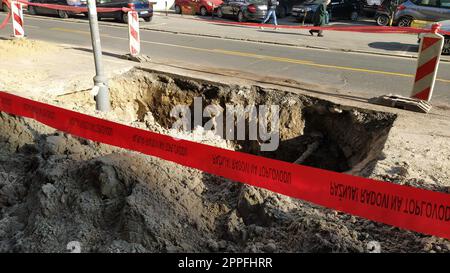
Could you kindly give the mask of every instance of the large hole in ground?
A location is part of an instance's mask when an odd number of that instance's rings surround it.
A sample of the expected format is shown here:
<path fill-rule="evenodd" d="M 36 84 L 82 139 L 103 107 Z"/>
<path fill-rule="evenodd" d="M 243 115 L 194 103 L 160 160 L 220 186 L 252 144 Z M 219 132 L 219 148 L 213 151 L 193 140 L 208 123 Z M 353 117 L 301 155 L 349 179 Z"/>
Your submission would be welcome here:
<path fill-rule="evenodd" d="M 148 124 L 149 118 L 163 128 L 170 129 L 177 119 L 170 115 L 171 110 L 178 105 L 187 105 L 194 113 L 194 97 L 201 97 L 203 107 L 210 105 L 219 105 L 224 109 L 229 105 L 246 107 L 250 105 L 279 105 L 279 147 L 273 151 L 261 151 L 261 140 L 248 140 L 249 118 L 246 119 L 246 140 L 231 140 L 232 149 L 276 159 L 339 172 L 369 173 L 380 155 L 391 127 L 396 117 L 394 114 L 362 109 L 340 105 L 324 100 L 280 90 L 267 89 L 257 86 L 246 87 L 237 85 L 228 85 L 141 69 L 135 69 L 115 79 L 111 84 L 111 93 L 114 112 L 132 122 Z M 209 118 L 204 118 L 201 125 L 205 125 Z M 148 129 L 153 130 L 152 126 L 147 126 Z"/>

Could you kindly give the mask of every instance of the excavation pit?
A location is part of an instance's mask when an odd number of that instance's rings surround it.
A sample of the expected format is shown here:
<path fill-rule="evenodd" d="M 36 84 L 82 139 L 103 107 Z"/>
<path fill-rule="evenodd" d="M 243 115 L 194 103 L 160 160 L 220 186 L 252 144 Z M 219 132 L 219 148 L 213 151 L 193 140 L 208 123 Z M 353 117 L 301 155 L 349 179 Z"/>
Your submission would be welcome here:
<path fill-rule="evenodd" d="M 139 69 L 135 69 L 114 80 L 110 86 L 113 112 L 125 122 L 135 124 L 147 129 L 176 136 L 266 157 L 339 172 L 368 173 L 379 157 L 396 116 L 394 114 L 338 105 L 329 101 L 284 91 L 267 89 L 257 86 L 248 87 L 210 82 L 176 75 L 166 74 Z M 238 137 L 239 130 L 237 120 L 233 120 L 232 126 L 227 124 L 227 107 L 247 107 L 252 105 L 256 107 L 256 113 L 261 113 L 260 106 L 265 105 L 268 109 L 274 105 L 278 107 L 279 125 L 279 143 L 275 150 L 262 149 L 262 145 L 273 147 L 274 138 L 261 138 L 261 128 L 257 127 L 257 139 L 250 137 L 249 132 L 255 117 L 249 118 L 249 112 L 245 113 L 244 139 Z M 201 101 L 200 114 L 210 105 L 219 106 L 224 109 L 222 123 L 223 130 L 219 135 L 195 126 L 194 112 L 199 109 L 194 100 Z M 185 119 L 189 121 L 191 131 L 184 131 L 181 135 L 170 128 L 181 118 L 171 115 L 171 111 L 178 105 L 190 109 L 190 115 Z M 83 105 L 93 107 L 92 99 L 87 92 L 68 96 L 64 98 L 73 101 L 83 101 Z M 272 116 L 266 115 L 264 130 L 271 134 Z M 211 123 L 211 118 L 204 117 L 198 125 L 202 127 Z M 261 121 L 260 116 L 256 115 L 257 125 Z M 277 114 L 268 110 L 268 114 Z M 231 128 L 234 132 L 230 133 Z"/>
<path fill-rule="evenodd" d="M 69 242 L 80 242 L 83 252 L 366 252 L 368 242 L 379 241 L 385 252 L 412 251 L 425 251 L 430 243 L 444 251 L 450 250 L 450 243 L 435 237 L 427 237 L 366 220 L 258 188 L 235 182 L 157 158 L 75 137 L 52 129 L 32 120 L 0 113 L 0 233 L 0 252 L 66 252 Z M 227 85 L 157 72 L 136 69 L 111 81 L 112 111 L 106 114 L 95 112 L 95 104 L 89 91 L 62 96 L 50 103 L 80 112 L 101 117 L 132 126 L 216 146 L 326 169 L 368 176 L 373 165 L 379 157 L 396 115 L 338 105 L 331 102 L 298 94 L 254 86 Z M 186 105 L 192 109 L 194 97 L 201 97 L 204 105 L 217 104 L 223 107 L 228 103 L 235 105 L 280 105 L 280 146 L 274 151 L 260 151 L 261 140 L 226 140 L 199 128 L 184 133 L 170 129 L 175 119 L 169 115 L 175 105 Z"/>

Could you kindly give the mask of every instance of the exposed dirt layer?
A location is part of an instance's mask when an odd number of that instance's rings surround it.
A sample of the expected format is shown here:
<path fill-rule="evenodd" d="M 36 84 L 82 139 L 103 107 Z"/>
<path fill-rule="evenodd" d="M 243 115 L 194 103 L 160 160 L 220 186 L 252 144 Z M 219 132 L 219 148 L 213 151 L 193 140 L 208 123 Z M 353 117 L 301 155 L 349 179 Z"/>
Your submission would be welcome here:
<path fill-rule="evenodd" d="M 363 169 L 370 171 L 380 154 L 395 118 L 394 114 L 359 109 L 334 104 L 328 101 L 277 90 L 269 90 L 256 86 L 248 87 L 228 85 L 195 80 L 179 76 L 148 72 L 143 70 L 134 70 L 115 80 L 111 85 L 112 100 L 114 111 L 109 114 L 112 119 L 166 134 L 180 134 L 171 129 L 176 120 L 169 112 L 177 105 L 188 105 L 194 116 L 194 98 L 201 98 L 201 112 L 207 105 L 215 105 L 225 109 L 229 105 L 245 108 L 250 105 L 277 105 L 279 109 L 279 131 L 280 140 L 278 148 L 274 151 L 261 151 L 262 140 L 249 140 L 249 113 L 245 115 L 246 125 L 245 140 L 239 140 L 237 120 L 232 125 L 234 132 L 233 137 L 227 141 L 216 141 L 214 145 L 224 142 L 231 148 L 237 150 L 290 162 L 294 162 L 300 160 L 302 164 L 341 172 L 350 172 Z M 61 97 L 64 104 L 83 112 L 90 111 L 93 115 L 94 103 L 88 92 L 82 92 Z M 197 140 L 209 142 L 213 139 L 222 139 L 209 134 L 204 137 L 197 138 Z M 192 139 L 188 131 L 180 137 Z M 201 126 L 207 124 L 210 118 L 203 118 Z M 226 116 L 221 127 L 226 128 Z M 192 117 L 191 124 L 195 123 Z M 201 128 L 190 126 L 197 129 Z"/>
<path fill-rule="evenodd" d="M 450 241 L 398 229 L 320 207 L 304 202 L 207 174 L 156 158 L 73 137 L 28 120 L 0 113 L 0 252 L 28 252 L 32 251 L 65 252 L 70 241 L 79 241 L 83 252 L 242 252 L 366 252 L 370 241 L 379 241 L 382 252 L 450 252 Z M 186 138 L 229 149 L 235 149 L 292 162 L 299 160 L 304 164 L 321 168 L 372 176 L 375 163 L 383 156 L 381 152 L 395 118 L 392 114 L 347 107 L 304 96 L 256 87 L 229 86 L 179 77 L 137 70 L 112 82 L 111 87 L 114 112 L 106 114 L 95 113 L 89 92 L 76 93 L 52 102 L 68 108 L 154 131 Z M 280 104 L 281 147 L 279 152 L 259 153 L 259 142 L 225 140 L 197 128 L 194 132 L 177 132 L 170 129 L 170 109 L 178 103 L 191 105 L 194 96 L 202 96 L 205 104 L 216 103 L 223 106 L 227 103 L 242 104 Z M 445 191 L 437 185 L 425 185 L 408 180 L 398 172 L 393 182 L 410 184 Z"/>

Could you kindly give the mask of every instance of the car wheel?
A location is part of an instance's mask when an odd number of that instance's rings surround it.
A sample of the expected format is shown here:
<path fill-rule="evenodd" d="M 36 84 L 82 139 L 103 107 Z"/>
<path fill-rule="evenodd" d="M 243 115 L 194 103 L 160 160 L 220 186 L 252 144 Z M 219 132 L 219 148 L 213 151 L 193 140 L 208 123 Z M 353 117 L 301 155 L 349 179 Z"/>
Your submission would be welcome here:
<path fill-rule="evenodd" d="M 376 18 L 376 22 L 378 26 L 387 26 L 389 23 L 389 17 L 385 15 L 381 15 Z"/>
<path fill-rule="evenodd" d="M 223 17 L 223 13 L 221 8 L 219 7 L 217 10 L 217 17 L 222 18 Z"/>
<path fill-rule="evenodd" d="M 410 27 L 413 20 L 413 18 L 409 17 L 403 17 L 399 19 L 398 24 L 399 27 Z"/>
<path fill-rule="evenodd" d="M 208 13 L 206 8 L 205 7 L 201 7 L 200 10 L 200 15 L 205 16 L 207 16 Z"/>
<path fill-rule="evenodd" d="M 151 22 L 153 17 L 145 17 L 143 18 L 145 22 Z"/>
<path fill-rule="evenodd" d="M 67 12 L 66 11 L 58 10 L 57 13 L 60 18 L 65 19 L 69 18 L 69 16 Z"/>
<path fill-rule="evenodd" d="M 237 21 L 240 22 L 244 22 L 245 20 L 245 18 L 242 11 L 239 11 L 237 17 Z"/>
<path fill-rule="evenodd" d="M 354 11 L 353 11 L 350 16 L 350 19 L 353 21 L 357 21 L 359 17 L 359 16 L 358 12 Z"/>
<path fill-rule="evenodd" d="M 128 24 L 128 14 L 129 13 L 125 12 L 123 14 L 122 12 L 121 20 L 122 22 Z"/>
<path fill-rule="evenodd" d="M 177 5 L 175 5 L 175 13 L 177 14 L 181 14 L 182 12 L 181 7 Z"/>
<path fill-rule="evenodd" d="M 36 15 L 37 14 L 36 10 L 34 6 L 29 6 L 28 9 L 28 14 L 32 15 Z"/>
<path fill-rule="evenodd" d="M 449 55 L 450 55 L 450 36 L 446 36 L 444 42 L 443 48 L 442 50 L 442 54 Z"/>

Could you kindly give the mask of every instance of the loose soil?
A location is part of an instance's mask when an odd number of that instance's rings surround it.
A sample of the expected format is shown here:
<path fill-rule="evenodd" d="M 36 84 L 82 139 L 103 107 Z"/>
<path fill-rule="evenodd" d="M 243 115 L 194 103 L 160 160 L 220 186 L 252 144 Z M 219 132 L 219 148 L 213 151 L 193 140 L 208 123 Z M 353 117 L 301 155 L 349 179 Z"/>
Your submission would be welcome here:
<path fill-rule="evenodd" d="M 382 252 L 450 252 L 450 241 L 404 230 L 370 221 L 208 174 L 153 157 L 78 138 L 54 130 L 31 120 L 0 113 L 0 252 L 65 252 L 70 241 L 80 242 L 82 252 L 370 252 L 368 242 L 379 241 Z M 400 162 L 394 171 L 386 158 L 385 147 L 395 143 L 388 137 L 396 118 L 395 114 L 336 104 L 329 101 L 292 93 L 255 86 L 228 85 L 163 73 L 136 69 L 112 80 L 111 87 L 113 112 L 105 114 L 95 112 L 93 99 L 88 91 L 42 100 L 60 106 L 137 127 L 228 149 L 237 150 L 290 162 L 297 162 L 314 167 L 370 177 L 383 178 L 394 183 L 412 185 L 445 192 L 449 189 L 444 185 L 429 183 L 411 176 L 411 167 Z M 212 103 L 223 106 L 229 103 L 246 105 L 253 104 L 280 104 L 280 149 L 275 152 L 260 152 L 258 141 L 239 141 L 225 140 L 198 127 L 191 132 L 179 132 L 171 129 L 170 111 L 175 104 L 191 105 L 195 96 L 203 97 L 204 105 Z"/>

